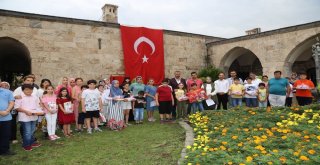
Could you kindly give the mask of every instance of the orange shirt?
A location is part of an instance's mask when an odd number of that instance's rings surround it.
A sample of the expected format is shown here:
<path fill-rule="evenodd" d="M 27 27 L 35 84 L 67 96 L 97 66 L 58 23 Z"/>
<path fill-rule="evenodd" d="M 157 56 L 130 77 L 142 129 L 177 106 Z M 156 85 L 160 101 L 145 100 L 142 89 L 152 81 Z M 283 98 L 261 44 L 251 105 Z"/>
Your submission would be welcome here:
<path fill-rule="evenodd" d="M 314 85 L 312 81 L 305 79 L 303 80 L 296 80 L 296 81 L 293 86 L 295 89 L 296 87 L 296 96 L 305 97 L 312 97 L 312 95 L 310 89 L 315 87 L 314 86 Z"/>

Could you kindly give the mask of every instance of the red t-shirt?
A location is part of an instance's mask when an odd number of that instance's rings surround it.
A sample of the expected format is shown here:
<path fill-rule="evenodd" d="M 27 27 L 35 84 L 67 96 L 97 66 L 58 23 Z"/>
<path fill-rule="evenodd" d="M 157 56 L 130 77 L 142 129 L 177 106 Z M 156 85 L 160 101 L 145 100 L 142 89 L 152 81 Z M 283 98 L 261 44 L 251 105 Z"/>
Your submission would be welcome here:
<path fill-rule="evenodd" d="M 170 86 L 166 85 L 167 86 L 161 85 L 157 88 L 157 91 L 156 91 L 158 94 L 158 101 L 172 101 L 172 88 L 171 90 Z"/>
<path fill-rule="evenodd" d="M 298 80 L 294 83 L 293 87 L 296 88 L 296 96 L 305 97 L 312 97 L 312 95 L 310 89 L 315 87 L 314 86 L 314 85 L 312 81 L 305 79 L 304 80 L 300 79 L 302 80 Z"/>

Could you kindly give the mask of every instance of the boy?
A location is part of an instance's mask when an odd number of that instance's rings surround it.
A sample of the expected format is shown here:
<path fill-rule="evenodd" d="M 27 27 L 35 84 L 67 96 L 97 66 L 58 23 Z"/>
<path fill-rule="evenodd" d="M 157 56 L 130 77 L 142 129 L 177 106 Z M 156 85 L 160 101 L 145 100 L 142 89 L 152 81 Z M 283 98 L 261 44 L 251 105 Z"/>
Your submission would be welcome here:
<path fill-rule="evenodd" d="M 78 113 L 79 111 L 78 119 L 78 123 L 77 127 L 78 125 L 77 129 L 80 133 L 81 132 L 83 131 L 82 126 L 83 128 L 85 118 L 85 114 L 82 110 L 82 103 L 81 99 L 82 101 L 81 96 L 83 91 L 89 88 L 88 85 L 82 85 L 81 87 L 81 91 L 77 97 L 79 97 L 80 103 L 79 101 Z"/>
<path fill-rule="evenodd" d="M 16 100 L 15 104 L 15 108 L 18 112 L 18 121 L 21 123 L 22 131 L 23 147 L 25 151 L 31 151 L 33 148 L 42 146 L 41 145 L 41 144 L 36 142 L 34 137 L 35 127 L 36 129 L 36 124 L 39 115 L 44 115 L 44 113 L 41 109 L 40 105 L 40 101 L 38 97 L 33 95 L 32 95 L 34 87 L 30 84 L 23 84 L 21 87 L 23 93 L 21 95 L 21 99 Z"/>
<path fill-rule="evenodd" d="M 87 132 L 90 134 L 92 134 L 92 130 L 90 122 L 92 117 L 93 120 L 94 128 L 95 131 L 103 132 L 102 131 L 99 127 L 98 129 L 98 118 L 100 117 L 100 113 L 102 110 L 102 104 L 100 92 L 97 90 L 96 89 L 96 84 L 97 84 L 96 80 L 90 80 L 87 82 L 89 89 L 84 90 L 82 93 L 81 100 L 82 108 L 82 112 L 85 113 L 85 121 L 87 128 Z"/>
<path fill-rule="evenodd" d="M 172 93 L 172 89 L 168 84 L 169 79 L 167 78 L 166 78 L 162 81 L 162 85 L 160 85 L 157 89 L 155 97 L 157 107 L 158 106 L 159 106 L 160 122 L 162 125 L 165 121 L 165 119 L 166 117 L 168 122 L 171 118 L 171 111 L 173 104 L 174 106 L 174 101 Z"/>
<path fill-rule="evenodd" d="M 258 87 L 254 84 L 252 83 L 252 79 L 253 78 L 249 77 L 246 79 L 247 83 L 247 84 L 244 85 L 245 89 L 245 93 L 246 105 L 248 107 L 257 107 L 257 89 Z"/>
<path fill-rule="evenodd" d="M 136 124 L 142 124 L 143 122 L 144 105 L 145 103 L 146 105 L 146 99 L 144 97 L 144 91 L 139 91 L 137 96 L 133 97 L 135 98 L 135 102 L 133 102 L 134 112 L 134 117 Z"/>
<path fill-rule="evenodd" d="M 230 86 L 229 91 L 229 95 L 231 96 L 232 104 L 233 107 L 240 106 L 242 105 L 242 99 L 244 92 L 244 87 L 241 83 L 240 85 L 240 79 L 236 77 L 236 78 L 233 79 L 233 81 L 234 83 Z"/>

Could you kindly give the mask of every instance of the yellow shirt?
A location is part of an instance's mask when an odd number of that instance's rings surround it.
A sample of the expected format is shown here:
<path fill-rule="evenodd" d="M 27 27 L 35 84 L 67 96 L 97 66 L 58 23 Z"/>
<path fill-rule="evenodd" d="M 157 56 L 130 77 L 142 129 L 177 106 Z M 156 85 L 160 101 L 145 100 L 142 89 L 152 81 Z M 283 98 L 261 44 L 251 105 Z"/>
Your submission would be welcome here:
<path fill-rule="evenodd" d="M 185 96 L 185 91 L 181 89 L 177 89 L 175 93 L 176 98 L 178 98 L 178 99 L 184 96 Z"/>
<path fill-rule="evenodd" d="M 237 84 L 232 84 L 229 89 L 230 89 L 231 93 L 231 97 L 234 98 L 242 98 L 242 92 L 243 94 L 244 86 L 241 84 L 239 84 L 235 85 Z"/>

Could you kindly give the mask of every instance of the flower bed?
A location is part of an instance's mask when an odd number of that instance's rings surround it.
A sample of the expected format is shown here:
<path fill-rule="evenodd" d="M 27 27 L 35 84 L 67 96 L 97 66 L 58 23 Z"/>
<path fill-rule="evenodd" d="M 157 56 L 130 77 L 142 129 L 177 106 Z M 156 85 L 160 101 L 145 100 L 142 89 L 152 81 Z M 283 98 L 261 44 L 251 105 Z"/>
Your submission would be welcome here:
<path fill-rule="evenodd" d="M 213 111 L 202 113 L 197 113 L 190 116 L 190 122 L 194 129 L 195 136 L 193 145 L 187 147 L 188 153 L 186 157 L 185 164 L 191 165 L 202 164 L 230 164 L 230 165 L 258 164 L 320 164 L 320 126 L 319 105 L 314 105 L 307 107 L 294 107 L 290 108 L 274 109 L 268 113 L 265 109 L 241 108 L 224 111 Z"/>

